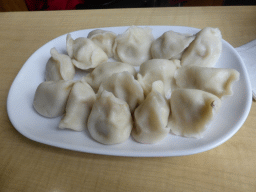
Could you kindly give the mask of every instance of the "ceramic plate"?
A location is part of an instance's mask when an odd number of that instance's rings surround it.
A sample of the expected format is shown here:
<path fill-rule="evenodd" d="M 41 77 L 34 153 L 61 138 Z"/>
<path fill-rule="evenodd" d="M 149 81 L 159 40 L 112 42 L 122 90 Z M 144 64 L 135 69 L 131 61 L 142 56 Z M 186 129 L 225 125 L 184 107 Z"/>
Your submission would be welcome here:
<path fill-rule="evenodd" d="M 189 155 L 209 150 L 216 147 L 231 138 L 239 129 L 243 124 L 247 117 L 251 107 L 252 95 L 251 89 L 247 73 L 244 64 L 240 57 L 232 46 L 224 40 L 222 40 L 223 46 L 223 50 L 216 67 L 221 68 L 233 68 L 240 72 L 240 80 L 234 83 L 233 89 L 234 95 L 223 99 L 219 113 L 215 116 L 208 129 L 204 134 L 204 137 L 200 139 L 190 138 L 186 138 L 170 134 L 163 140 L 156 144 L 141 144 L 136 142 L 130 138 L 124 143 L 115 145 L 104 145 L 97 142 L 92 139 L 87 131 L 81 132 L 76 132 L 68 130 L 58 130 L 58 124 L 61 117 L 50 119 L 40 116 L 34 109 L 32 105 L 35 91 L 39 84 L 44 81 L 44 75 L 46 63 L 50 57 L 50 48 L 55 47 L 60 53 L 66 53 L 66 34 L 51 40 L 36 51 L 26 62 L 15 79 L 10 89 L 7 102 L 7 108 L 9 117 L 13 125 L 21 134 L 30 139 L 38 142 L 57 147 L 83 152 L 108 155 L 146 157 L 173 156 Z M 160 36 L 165 32 L 171 30 L 182 33 L 195 33 L 200 30 L 188 27 L 172 26 L 147 26 L 153 29 L 153 34 L 156 38 Z M 94 29 L 87 29 L 69 33 L 74 38 L 83 37 L 87 37 L 88 33 Z M 112 27 L 103 29 L 111 31 L 119 34 L 125 31 L 128 27 Z M 77 72 L 76 78 L 80 78 L 81 72 Z"/>

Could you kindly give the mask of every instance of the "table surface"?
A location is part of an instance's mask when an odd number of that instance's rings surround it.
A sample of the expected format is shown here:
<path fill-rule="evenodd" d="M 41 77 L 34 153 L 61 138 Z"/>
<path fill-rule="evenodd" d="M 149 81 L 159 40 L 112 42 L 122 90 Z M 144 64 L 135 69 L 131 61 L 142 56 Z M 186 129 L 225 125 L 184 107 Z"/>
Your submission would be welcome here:
<path fill-rule="evenodd" d="M 30 55 L 40 47 L 49 41 L 65 33 L 82 29 L 117 26 L 146 25 L 179 25 L 200 28 L 208 26 L 217 27 L 221 30 L 224 39 L 235 47 L 240 46 L 256 38 L 256 6 L 243 6 L 233 7 L 193 7 L 157 8 L 102 10 L 90 10 L 43 12 L 28 12 L 0 13 L 0 80 L 1 84 L 0 91 L 0 192 L 25 191 L 35 191 L 39 192 L 44 191 L 52 192 L 81 191 L 145 191 L 149 192 L 164 191 L 242 191 L 256 191 L 256 102 L 253 102 L 248 118 L 239 131 L 228 141 L 214 149 L 201 153 L 189 156 L 144 158 L 107 156 L 71 151 L 49 146 L 32 141 L 21 135 L 12 125 L 7 115 L 6 104 L 9 89 L 15 77 Z"/>

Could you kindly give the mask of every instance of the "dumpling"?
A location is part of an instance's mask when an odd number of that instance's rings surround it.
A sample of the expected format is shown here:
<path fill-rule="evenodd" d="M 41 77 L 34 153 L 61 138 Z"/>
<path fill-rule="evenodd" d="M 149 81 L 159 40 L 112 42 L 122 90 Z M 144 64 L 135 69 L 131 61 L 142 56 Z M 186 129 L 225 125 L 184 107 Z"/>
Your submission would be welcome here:
<path fill-rule="evenodd" d="M 50 50 L 51 56 L 51 57 L 47 63 L 46 66 L 45 77 L 46 81 L 50 81 L 67 80 L 71 80 L 74 78 L 75 74 L 75 68 L 71 61 L 70 57 L 67 55 L 58 53 L 58 52 L 55 47 Z"/>
<path fill-rule="evenodd" d="M 97 45 L 91 40 L 86 38 L 80 37 L 74 40 L 72 38 L 70 34 L 68 34 L 67 37 L 67 50 L 68 54 L 72 59 L 72 63 L 78 68 L 84 70 L 92 68 L 94 68 L 100 64 L 108 60 L 108 57 L 104 51 Z"/>
<path fill-rule="evenodd" d="M 136 71 L 134 67 L 129 64 L 124 63 L 120 62 L 105 62 L 97 67 L 90 73 L 85 77 L 86 81 L 91 85 L 95 92 L 97 92 L 100 86 L 100 84 L 113 74 L 125 71 L 128 71 L 131 75 L 135 75 L 136 73 Z"/>
<path fill-rule="evenodd" d="M 183 52 L 195 38 L 195 36 L 188 35 L 179 33 L 172 31 L 168 31 L 164 33 L 163 34 L 163 35 L 158 38 L 153 42 L 151 46 L 151 50 L 152 58 L 157 59 L 180 59 Z"/>
<path fill-rule="evenodd" d="M 92 31 L 88 34 L 87 38 L 91 39 L 93 42 L 103 49 L 103 50 L 107 55 L 109 58 L 112 57 L 113 57 L 113 47 L 116 36 L 116 34 L 110 31 L 100 30 L 102 29 L 97 29 Z"/>
<path fill-rule="evenodd" d="M 74 130 L 75 131 L 82 131 L 86 129 L 87 129 L 87 121 L 93 105 L 96 99 L 96 95 L 90 85 L 84 81 L 83 77 L 81 80 L 76 82 L 73 86 L 69 95 L 66 107 L 66 112 L 59 124 L 59 128 L 61 129 L 65 129 L 65 128 Z"/>
<path fill-rule="evenodd" d="M 152 29 L 148 28 L 149 27 L 144 28 L 133 26 L 129 28 L 128 28 L 124 33 L 117 36 L 115 40 L 114 47 L 113 45 L 114 58 L 123 62 L 128 63 L 135 66 L 139 66 L 140 65 L 144 62 L 150 59 L 151 59 L 150 47 L 154 39 L 152 32 Z"/>
<path fill-rule="evenodd" d="M 207 129 L 207 124 L 212 120 L 214 115 L 219 109 L 221 105 L 221 100 L 216 96 L 210 93 L 204 91 L 193 89 L 175 89 L 172 93 L 170 100 L 171 112 L 170 118 L 168 123 L 168 127 L 170 127 L 172 133 L 183 136 L 188 137 L 194 137 L 198 138 L 202 137 L 203 132 Z"/>
<path fill-rule="evenodd" d="M 165 97 L 164 86 L 163 82 L 160 80 L 158 80 L 152 83 L 152 89 L 151 90 L 157 91 L 159 93 L 164 97 Z"/>
<path fill-rule="evenodd" d="M 175 85 L 174 74 L 177 68 L 180 67 L 180 61 L 178 60 L 155 59 L 153 59 L 146 62 L 145 62 L 141 65 L 139 73 L 137 75 L 137 79 L 139 83 L 140 83 L 144 91 L 145 96 L 151 91 L 152 83 L 159 80 L 163 81 L 164 85 L 164 90 L 166 98 L 169 98 L 171 91 L 171 90 Z"/>
<path fill-rule="evenodd" d="M 129 138 L 132 128 L 133 123 L 132 122 L 132 117 L 129 108 L 128 104 L 124 101 L 115 97 L 113 94 L 107 91 L 103 91 L 102 93 L 98 95 L 96 100 L 94 104 L 90 115 L 88 121 L 88 128 L 90 135 L 91 133 L 92 138 L 101 143 L 106 144 L 116 144 L 121 143 L 125 141 Z"/>
<path fill-rule="evenodd" d="M 138 142 L 146 144 L 151 144 L 156 143 L 162 140 L 169 134 L 170 128 L 167 127 L 170 110 L 167 100 L 157 91 L 153 89 L 146 98 L 135 110 L 134 115 L 135 123 L 135 127 L 132 131 L 132 137 Z"/>
<path fill-rule="evenodd" d="M 220 98 L 225 95 L 232 95 L 232 92 L 231 87 L 234 81 L 240 80 L 239 79 L 239 72 L 234 69 L 211 68 L 206 67 L 192 66 L 185 66 L 183 67 L 182 67 L 177 70 L 175 75 L 176 83 L 180 88 L 199 89 L 204 91 L 209 92 L 219 97 Z"/>
<path fill-rule="evenodd" d="M 214 28 L 206 27 L 196 34 L 196 38 L 195 39 L 184 52 L 182 55 L 181 60 L 181 64 L 182 66 L 191 65 L 196 65 L 206 67 L 212 67 L 215 65 L 219 58 L 222 50 L 222 44 L 221 39 L 222 41 L 222 36 L 220 31 L 218 28 Z"/>
<path fill-rule="evenodd" d="M 102 83 L 99 89 L 98 93 L 100 93 L 105 90 L 113 93 L 115 97 L 127 102 L 130 108 L 131 112 L 133 112 L 136 107 L 144 100 L 144 95 L 142 87 L 140 85 L 137 80 L 135 80 L 133 75 L 126 71 L 118 73 L 116 73 L 111 76 L 104 81 Z"/>
<path fill-rule="evenodd" d="M 64 80 L 61 80 L 57 81 L 46 81 L 40 84 L 37 88 L 34 98 L 33 105 L 36 111 L 40 114 L 45 117 L 49 117 L 51 118 L 60 116 L 64 114 L 67 101 L 71 89 L 74 83 L 75 82 L 70 80 L 66 81 Z"/>

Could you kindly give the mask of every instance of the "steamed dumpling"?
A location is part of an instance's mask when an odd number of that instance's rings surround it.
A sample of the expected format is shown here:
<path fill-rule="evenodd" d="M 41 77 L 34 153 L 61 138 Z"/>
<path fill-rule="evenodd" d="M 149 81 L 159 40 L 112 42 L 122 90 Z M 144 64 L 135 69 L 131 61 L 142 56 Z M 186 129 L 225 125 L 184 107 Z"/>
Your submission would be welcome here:
<path fill-rule="evenodd" d="M 72 63 L 78 68 L 84 70 L 92 68 L 94 68 L 100 64 L 108 60 L 108 57 L 104 51 L 97 45 L 91 40 L 86 38 L 80 37 L 74 40 L 72 38 L 70 34 L 68 34 L 67 37 L 67 50 L 68 54 L 72 59 Z"/>
<path fill-rule="evenodd" d="M 151 50 L 152 58 L 157 59 L 180 59 L 183 52 L 195 38 L 195 36 L 188 35 L 179 33 L 172 31 L 168 31 L 164 33 L 163 34 L 163 35 L 158 38 L 153 42 L 151 46 Z"/>
<path fill-rule="evenodd" d="M 66 107 L 66 112 L 59 124 L 59 128 L 64 129 L 71 129 L 75 131 L 82 131 L 86 129 L 87 129 L 87 121 L 93 105 L 96 99 L 96 95 L 90 85 L 83 80 L 85 79 L 81 79 L 81 80 L 76 82 L 73 86 L 69 95 Z"/>
<path fill-rule="evenodd" d="M 52 118 L 60 116 L 64 114 L 67 101 L 71 89 L 74 83 L 74 81 L 70 81 L 61 80 L 57 81 L 46 81 L 40 84 L 37 88 L 34 98 L 33 105 L 36 111 L 43 116 Z"/>
<path fill-rule="evenodd" d="M 114 96 L 127 102 L 129 106 L 131 111 L 133 112 L 136 107 L 144 100 L 144 95 L 142 87 L 140 85 L 137 80 L 135 80 L 133 75 L 126 71 L 118 73 L 116 73 L 111 76 L 104 81 L 102 83 L 99 89 L 99 93 L 105 90 L 113 93 L 115 95 Z"/>
<path fill-rule="evenodd" d="M 71 80 L 74 78 L 75 74 L 75 68 L 71 61 L 70 57 L 67 55 L 58 53 L 58 52 L 55 47 L 50 50 L 51 56 L 51 57 L 47 63 L 46 66 L 45 77 L 46 81 L 50 81 L 67 80 Z"/>
<path fill-rule="evenodd" d="M 152 89 L 151 90 L 157 91 L 159 93 L 164 97 L 165 97 L 164 86 L 163 82 L 160 80 L 158 80 L 152 83 Z"/>
<path fill-rule="evenodd" d="M 183 136 L 188 137 L 193 137 L 200 138 L 207 127 L 207 124 L 212 120 L 214 115 L 218 110 L 221 104 L 221 100 L 216 96 L 210 93 L 204 91 L 193 89 L 177 89 L 172 92 L 170 101 L 171 109 L 171 114 L 168 125 L 170 128 L 172 133 Z"/>
<path fill-rule="evenodd" d="M 105 62 L 97 67 L 90 73 L 85 77 L 86 81 L 90 84 L 95 91 L 96 92 L 97 92 L 99 87 L 100 87 L 100 84 L 113 74 L 125 71 L 128 71 L 131 75 L 135 75 L 136 73 L 136 71 L 134 67 L 128 64 L 120 62 Z"/>
<path fill-rule="evenodd" d="M 140 65 L 151 58 L 150 48 L 152 43 L 154 39 L 152 32 L 152 29 L 148 28 L 149 27 L 144 28 L 133 26 L 129 28 L 124 32 L 125 33 L 119 35 L 116 37 L 113 49 L 114 54 L 114 58 L 123 62 L 128 63 L 135 66 L 139 66 Z"/>
<path fill-rule="evenodd" d="M 232 92 L 231 87 L 234 81 L 237 81 L 239 78 L 239 72 L 234 69 L 211 68 L 206 67 L 192 66 L 185 66 L 178 69 L 175 75 L 176 83 L 180 88 L 200 89 L 201 90 L 212 93 L 220 98 L 225 95 L 232 95 Z"/>
<path fill-rule="evenodd" d="M 141 65 L 139 73 L 137 74 L 137 78 L 142 87 L 144 91 L 145 96 L 146 95 L 151 91 L 153 81 L 154 82 L 160 80 L 164 83 L 164 90 L 166 98 L 169 98 L 171 91 L 171 89 L 175 86 L 174 75 L 175 72 L 178 67 L 180 67 L 180 61 L 178 60 L 155 59 L 154 59 L 145 62 Z"/>
<path fill-rule="evenodd" d="M 87 38 L 91 39 L 93 42 L 103 49 L 103 50 L 107 55 L 109 58 L 112 57 L 113 57 L 113 46 L 116 36 L 116 34 L 110 31 L 100 30 L 102 29 L 97 29 L 92 31 L 88 34 Z"/>
<path fill-rule="evenodd" d="M 115 97 L 113 94 L 107 91 L 104 91 L 100 94 L 99 94 L 94 104 L 90 115 L 88 121 L 88 128 L 90 135 L 91 133 L 92 138 L 101 143 L 106 144 L 116 144 L 121 143 L 125 141 L 129 138 L 132 128 L 132 117 L 129 108 L 128 104 L 124 101 Z"/>
<path fill-rule="evenodd" d="M 206 67 L 212 67 L 215 65 L 219 58 L 222 50 L 222 44 L 221 39 L 222 41 L 222 36 L 220 31 L 218 28 L 214 28 L 206 27 L 196 34 L 196 38 L 195 39 L 184 52 L 181 58 L 181 65 L 183 66 L 190 65 L 194 65 Z"/>
<path fill-rule="evenodd" d="M 136 109 L 134 114 L 135 122 L 135 127 L 132 131 L 132 137 L 137 141 L 141 143 L 147 144 L 151 144 L 156 143 L 164 139 L 168 134 L 170 130 L 171 129 L 167 127 L 170 109 L 166 99 L 157 91 L 153 89 L 142 103 Z"/>

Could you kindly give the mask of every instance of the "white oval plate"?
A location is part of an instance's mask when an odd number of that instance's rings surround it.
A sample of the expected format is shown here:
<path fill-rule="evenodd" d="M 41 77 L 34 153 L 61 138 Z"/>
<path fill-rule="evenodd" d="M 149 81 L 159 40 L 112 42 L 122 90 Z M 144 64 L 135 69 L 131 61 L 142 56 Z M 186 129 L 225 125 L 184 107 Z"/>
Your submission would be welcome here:
<path fill-rule="evenodd" d="M 170 134 L 162 141 L 156 144 L 141 144 L 133 141 L 131 137 L 124 143 L 115 145 L 104 145 L 97 142 L 92 139 L 87 131 L 81 132 L 76 132 L 68 130 L 58 130 L 58 124 L 61 117 L 50 119 L 40 116 L 34 109 L 32 105 L 35 91 L 37 87 L 44 79 L 45 66 L 50 56 L 50 48 L 55 47 L 59 52 L 66 53 L 66 34 L 52 40 L 37 50 L 26 62 L 16 77 L 10 89 L 7 102 L 7 107 L 9 118 L 13 125 L 21 134 L 30 139 L 41 143 L 71 150 L 99 154 L 122 156 L 151 157 L 168 156 L 177 156 L 194 154 L 212 149 L 223 143 L 233 136 L 240 128 L 246 119 L 250 110 L 252 100 L 251 89 L 247 73 L 244 65 L 240 57 L 235 50 L 230 44 L 223 40 L 223 50 L 216 67 L 221 68 L 233 68 L 240 72 L 240 80 L 236 82 L 233 87 L 233 95 L 223 99 L 222 105 L 220 110 L 213 120 L 208 129 L 205 133 L 203 138 L 199 139 L 191 138 L 186 138 Z M 200 30 L 188 27 L 172 26 L 147 26 L 153 29 L 153 34 L 156 38 L 160 36 L 165 32 L 171 30 L 182 33 L 195 33 Z M 70 33 L 73 38 L 83 37 L 87 37 L 88 33 L 94 29 L 88 29 L 72 32 Z M 129 27 L 112 27 L 103 29 L 115 32 L 117 35 L 123 32 Z M 78 71 L 76 77 L 77 79 L 81 75 Z"/>

